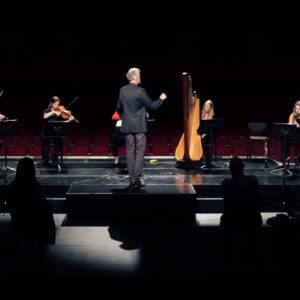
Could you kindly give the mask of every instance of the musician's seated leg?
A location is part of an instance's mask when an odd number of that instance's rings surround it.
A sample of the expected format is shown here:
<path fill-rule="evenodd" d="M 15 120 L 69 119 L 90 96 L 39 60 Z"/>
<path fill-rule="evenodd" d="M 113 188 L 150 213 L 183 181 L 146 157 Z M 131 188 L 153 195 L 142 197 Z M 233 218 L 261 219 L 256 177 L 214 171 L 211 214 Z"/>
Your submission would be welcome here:
<path fill-rule="evenodd" d="M 41 140 L 41 155 L 42 163 L 48 164 L 49 162 L 50 157 L 49 153 L 50 143 L 50 139 L 48 138 L 42 137 Z"/>
<path fill-rule="evenodd" d="M 120 129 L 122 127 L 116 127 L 115 133 L 113 134 L 111 138 L 112 138 L 112 153 L 114 157 L 114 165 L 115 167 L 118 166 L 119 162 L 119 138 L 121 134 Z"/>

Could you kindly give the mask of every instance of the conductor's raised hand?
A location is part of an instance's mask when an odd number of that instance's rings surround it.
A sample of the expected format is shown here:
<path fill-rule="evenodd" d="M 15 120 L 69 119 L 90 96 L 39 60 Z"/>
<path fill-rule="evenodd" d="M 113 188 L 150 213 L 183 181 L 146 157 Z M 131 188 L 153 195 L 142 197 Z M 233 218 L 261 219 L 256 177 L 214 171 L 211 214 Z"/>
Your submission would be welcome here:
<path fill-rule="evenodd" d="M 1 114 L 0 112 L 0 121 L 4 120 L 5 118 L 6 120 L 6 116 Z"/>
<path fill-rule="evenodd" d="M 167 97 L 168 96 L 164 93 L 162 93 L 159 98 L 161 99 L 159 100 L 165 100 Z"/>

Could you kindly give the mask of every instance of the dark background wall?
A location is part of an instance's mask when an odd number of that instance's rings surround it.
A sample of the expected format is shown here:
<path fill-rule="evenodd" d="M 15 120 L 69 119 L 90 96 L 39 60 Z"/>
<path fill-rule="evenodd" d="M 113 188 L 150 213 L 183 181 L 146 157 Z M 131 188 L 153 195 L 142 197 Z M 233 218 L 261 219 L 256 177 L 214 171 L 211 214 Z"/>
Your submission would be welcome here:
<path fill-rule="evenodd" d="M 124 75 L 130 67 L 139 67 L 142 72 L 142 84 L 152 99 L 157 98 L 161 92 L 166 92 L 169 98 L 160 110 L 153 113 L 156 118 L 177 126 L 182 113 L 180 73 L 187 72 L 192 76 L 193 87 L 198 93 L 202 102 L 210 98 L 215 102 L 217 115 L 230 123 L 240 124 L 247 121 L 286 122 L 294 102 L 300 97 L 300 45 L 298 32 L 284 31 L 269 32 L 251 31 L 185 31 L 167 32 L 149 31 L 136 34 L 127 30 L 111 31 L 84 28 L 84 30 L 0 30 L 0 89 L 4 91 L 0 103 L 0 111 L 11 117 L 16 117 L 28 127 L 39 123 L 43 109 L 47 106 L 50 97 L 54 95 L 60 96 L 65 106 L 77 96 L 81 98 L 70 107 L 83 126 L 98 125 L 110 119 L 115 107 L 120 87 L 128 83 Z"/>

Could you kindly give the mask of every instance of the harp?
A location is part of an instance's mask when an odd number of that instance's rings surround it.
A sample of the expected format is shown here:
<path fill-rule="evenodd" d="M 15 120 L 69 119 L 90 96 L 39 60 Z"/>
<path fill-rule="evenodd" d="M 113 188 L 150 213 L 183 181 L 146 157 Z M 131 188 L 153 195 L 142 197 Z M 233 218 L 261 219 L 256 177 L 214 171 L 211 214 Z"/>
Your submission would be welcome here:
<path fill-rule="evenodd" d="M 189 164 L 195 161 L 199 161 L 203 154 L 201 139 L 201 137 L 198 133 L 198 129 L 200 125 L 200 100 L 197 96 L 192 94 L 192 84 L 190 75 L 186 73 L 182 73 L 181 77 L 182 81 L 183 100 L 184 128 L 184 132 L 181 137 L 178 145 L 175 152 L 175 156 L 177 161 L 182 161 L 186 164 Z"/>

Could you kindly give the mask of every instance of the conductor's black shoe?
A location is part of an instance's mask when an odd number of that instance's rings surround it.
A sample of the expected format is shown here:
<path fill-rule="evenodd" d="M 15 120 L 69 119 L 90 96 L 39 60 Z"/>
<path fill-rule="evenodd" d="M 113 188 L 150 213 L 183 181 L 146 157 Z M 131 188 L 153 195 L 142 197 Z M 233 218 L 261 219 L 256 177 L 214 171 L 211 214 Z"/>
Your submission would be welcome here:
<path fill-rule="evenodd" d="M 133 192 L 137 190 L 139 188 L 135 183 L 131 182 L 130 182 L 129 186 L 128 186 L 124 189 L 128 192 Z"/>
<path fill-rule="evenodd" d="M 115 168 L 119 168 L 120 166 L 120 164 L 118 163 L 113 163 L 113 167 Z"/>
<path fill-rule="evenodd" d="M 121 173 L 124 174 L 128 174 L 128 169 L 126 167 L 125 169 L 121 169 Z"/>
<path fill-rule="evenodd" d="M 135 184 L 139 187 L 145 187 L 145 184 L 143 180 L 141 179 L 137 179 L 135 182 Z"/>

